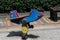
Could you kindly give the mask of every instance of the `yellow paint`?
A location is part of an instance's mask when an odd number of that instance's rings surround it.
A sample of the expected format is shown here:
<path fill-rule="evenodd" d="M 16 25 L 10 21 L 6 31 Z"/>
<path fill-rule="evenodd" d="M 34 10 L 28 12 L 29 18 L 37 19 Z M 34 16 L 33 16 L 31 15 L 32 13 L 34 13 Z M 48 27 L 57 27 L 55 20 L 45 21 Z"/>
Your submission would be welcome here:
<path fill-rule="evenodd" d="M 51 22 L 51 20 L 44 16 L 44 17 L 47 21 Z"/>
<path fill-rule="evenodd" d="M 10 26 L 10 19 L 9 21 L 7 17 L 6 19 L 6 25 Z"/>
<path fill-rule="evenodd" d="M 42 19 L 46 21 L 48 23 L 52 23 L 54 21 L 52 21 L 45 16 L 43 16 Z"/>
<path fill-rule="evenodd" d="M 47 21 L 48 20 L 44 17 L 41 18 L 46 21 L 48 23 L 50 22 L 48 21 Z"/>
<path fill-rule="evenodd" d="M 28 31 L 28 28 L 25 26 L 23 28 L 22 26 L 22 31 L 25 35 Z"/>

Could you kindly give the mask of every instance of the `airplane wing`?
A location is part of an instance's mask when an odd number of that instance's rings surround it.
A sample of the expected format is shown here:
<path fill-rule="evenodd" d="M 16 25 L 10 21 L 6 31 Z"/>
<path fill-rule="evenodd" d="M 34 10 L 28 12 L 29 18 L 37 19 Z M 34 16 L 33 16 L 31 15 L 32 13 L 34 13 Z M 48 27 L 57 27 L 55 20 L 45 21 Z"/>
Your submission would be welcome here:
<path fill-rule="evenodd" d="M 17 24 L 20 24 L 23 18 L 27 17 L 25 16 L 19 16 L 19 14 L 16 10 L 12 10 L 11 12 L 10 10 L 9 19 L 10 21 Z"/>
<path fill-rule="evenodd" d="M 22 21 L 26 16 L 22 17 L 14 18 L 10 18 L 10 21 L 17 24 L 21 24 Z"/>

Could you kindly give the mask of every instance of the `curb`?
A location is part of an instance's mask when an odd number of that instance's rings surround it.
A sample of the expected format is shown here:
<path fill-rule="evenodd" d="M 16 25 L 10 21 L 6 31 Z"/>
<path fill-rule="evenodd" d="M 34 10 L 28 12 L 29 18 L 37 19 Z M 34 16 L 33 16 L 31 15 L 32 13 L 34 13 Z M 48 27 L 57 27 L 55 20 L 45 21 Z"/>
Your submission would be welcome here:
<path fill-rule="evenodd" d="M 54 24 L 54 25 L 53 24 L 42 24 L 42 25 L 38 25 L 34 27 L 33 29 L 29 29 L 29 31 L 35 31 L 35 30 L 44 30 L 44 29 L 47 30 L 48 29 L 49 30 L 49 29 L 57 29 L 57 28 L 60 28 L 60 24 Z M 10 31 L 21 31 L 21 26 L 20 27 L 18 26 L 18 27 L 8 26 L 6 27 L 4 26 L 3 28 L 0 28 L 0 33 L 1 31 L 9 31 L 10 32 Z M 4 28 L 5 27 L 5 28 Z"/>

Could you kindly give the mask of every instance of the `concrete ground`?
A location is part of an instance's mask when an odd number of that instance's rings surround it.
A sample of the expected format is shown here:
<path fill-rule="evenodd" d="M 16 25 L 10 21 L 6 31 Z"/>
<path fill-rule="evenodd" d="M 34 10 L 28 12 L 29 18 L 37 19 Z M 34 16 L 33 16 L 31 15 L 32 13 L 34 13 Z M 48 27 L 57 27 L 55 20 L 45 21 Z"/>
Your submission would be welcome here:
<path fill-rule="evenodd" d="M 57 24 L 43 24 L 43 25 L 38 24 L 37 26 L 36 25 L 34 29 L 29 29 L 29 32 L 28 32 L 28 38 L 26 40 L 60 40 L 60 23 Z M 21 27 L 20 26 L 19 27 L 15 25 L 15 26 L 0 26 L 0 40 L 22 40 L 21 37 L 22 34 L 21 34 Z M 45 12 L 45 15 L 48 15 L 47 17 L 50 15 L 48 14 L 49 12 Z M 5 19 L 1 20 L 2 21 Z M 60 16 L 60 15 L 57 15 Z M 3 17 L 0 17 L 3 18 Z M 58 13 L 59 14 L 59 13 Z M 3 24 L 3 23 L 2 23 Z"/>
<path fill-rule="evenodd" d="M 34 29 L 35 30 L 31 29 L 29 30 L 28 34 L 28 38 L 25 40 L 60 40 L 60 27 L 55 27 L 57 28 L 53 27 L 54 28 L 50 27 L 52 28 L 46 28 Z M 6 30 L 2 31 L 4 30 L 0 30 L 0 40 L 22 40 L 21 37 L 22 33 L 21 35 L 21 30 L 16 30 L 18 29 L 12 30 L 14 29 L 7 31 L 9 30 Z M 8 36 L 8 37 L 7 38 L 7 36 Z"/>

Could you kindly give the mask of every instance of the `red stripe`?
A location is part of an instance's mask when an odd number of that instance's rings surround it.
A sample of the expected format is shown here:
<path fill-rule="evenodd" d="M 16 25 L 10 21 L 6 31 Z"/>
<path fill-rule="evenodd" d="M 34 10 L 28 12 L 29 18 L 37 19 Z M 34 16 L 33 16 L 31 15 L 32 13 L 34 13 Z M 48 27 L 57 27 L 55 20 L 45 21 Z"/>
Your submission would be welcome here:
<path fill-rule="evenodd" d="M 10 18 L 12 14 L 11 12 L 13 11 L 10 11 Z"/>
<path fill-rule="evenodd" d="M 16 12 L 16 17 L 19 17 L 17 10 Z"/>

